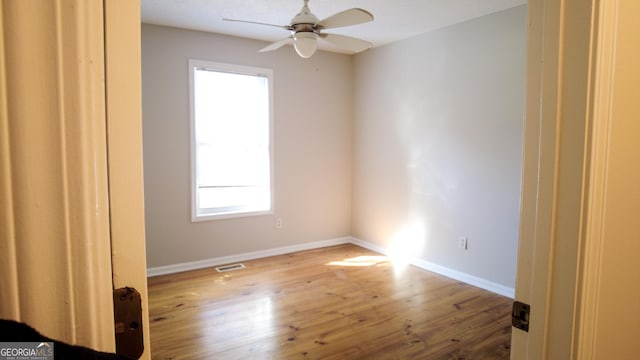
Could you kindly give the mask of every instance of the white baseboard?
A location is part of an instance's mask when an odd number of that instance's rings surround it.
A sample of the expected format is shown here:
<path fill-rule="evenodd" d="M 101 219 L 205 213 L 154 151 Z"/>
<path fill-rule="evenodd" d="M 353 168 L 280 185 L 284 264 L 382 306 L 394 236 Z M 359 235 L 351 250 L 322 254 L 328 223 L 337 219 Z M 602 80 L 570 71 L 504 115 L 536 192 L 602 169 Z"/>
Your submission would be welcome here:
<path fill-rule="evenodd" d="M 515 289 L 481 278 L 462 272 L 455 270 L 418 258 L 414 258 L 409 261 L 409 263 L 422 269 L 436 273 L 458 281 L 460 281 L 512 299 L 515 297 Z M 351 238 L 350 242 L 354 244 L 382 254 L 387 255 L 391 254 L 390 250 L 357 238 Z"/>
<path fill-rule="evenodd" d="M 276 248 L 265 250 L 207 259 L 202 260 L 155 267 L 151 267 L 147 269 L 147 276 L 150 277 L 175 273 L 205 268 L 229 264 L 244 261 L 285 254 L 301 251 L 333 246 L 352 242 L 350 237 L 339 238 Z"/>
<path fill-rule="evenodd" d="M 315 249 L 349 243 L 386 255 L 390 255 L 390 250 L 357 238 L 349 237 L 339 238 L 277 248 L 234 255 L 213 258 L 190 262 L 181 263 L 170 265 L 148 268 L 146 276 L 150 277 L 175 273 L 223 265 L 301 251 Z M 419 268 L 439 274 L 455 280 L 463 282 L 513 299 L 515 295 L 515 289 L 468 274 L 417 258 L 413 258 L 409 263 Z"/>

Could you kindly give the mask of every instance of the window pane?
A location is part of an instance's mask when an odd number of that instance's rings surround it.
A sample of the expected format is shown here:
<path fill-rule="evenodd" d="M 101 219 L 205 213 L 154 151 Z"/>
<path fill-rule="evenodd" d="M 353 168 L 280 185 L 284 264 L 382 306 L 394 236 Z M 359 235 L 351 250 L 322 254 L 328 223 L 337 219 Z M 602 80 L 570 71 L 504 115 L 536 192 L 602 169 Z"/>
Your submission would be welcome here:
<path fill-rule="evenodd" d="M 215 208 L 222 208 L 225 212 L 248 211 L 260 211 L 268 208 L 270 200 L 268 196 L 268 189 L 253 187 L 231 187 L 227 188 L 200 188 L 200 208 L 202 213 L 216 213 Z"/>
<path fill-rule="evenodd" d="M 193 94 L 195 158 L 196 215 L 226 213 L 265 211 L 271 209 L 270 138 L 270 110 L 269 77 L 265 75 L 257 75 L 215 70 L 215 63 L 213 67 L 193 67 Z"/>

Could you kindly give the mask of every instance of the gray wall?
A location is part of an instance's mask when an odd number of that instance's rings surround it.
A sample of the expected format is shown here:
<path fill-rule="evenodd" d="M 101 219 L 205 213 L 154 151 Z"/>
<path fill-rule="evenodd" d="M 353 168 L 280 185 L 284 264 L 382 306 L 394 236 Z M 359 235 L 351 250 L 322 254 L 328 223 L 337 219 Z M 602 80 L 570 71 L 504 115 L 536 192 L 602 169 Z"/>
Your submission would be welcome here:
<path fill-rule="evenodd" d="M 297 57 L 291 47 L 260 55 L 257 51 L 267 43 L 213 34 L 142 24 L 143 129 L 147 255 L 148 267 L 154 267 L 206 259 L 336 238 L 350 235 L 352 107 L 352 56 L 320 52 L 307 61 Z M 275 211 L 273 215 L 190 223 L 190 167 L 188 58 L 274 69 L 274 125 Z M 283 219 L 283 229 L 275 229 L 275 221 L 278 217 Z"/>
<path fill-rule="evenodd" d="M 516 259 L 519 217 L 526 40 L 526 6 L 515 8 L 435 31 L 404 41 L 371 50 L 355 56 L 355 103 L 352 235 L 385 248 L 402 249 L 426 261 L 510 287 L 515 285 Z M 468 251 L 458 248 L 459 236 L 468 236 Z"/>

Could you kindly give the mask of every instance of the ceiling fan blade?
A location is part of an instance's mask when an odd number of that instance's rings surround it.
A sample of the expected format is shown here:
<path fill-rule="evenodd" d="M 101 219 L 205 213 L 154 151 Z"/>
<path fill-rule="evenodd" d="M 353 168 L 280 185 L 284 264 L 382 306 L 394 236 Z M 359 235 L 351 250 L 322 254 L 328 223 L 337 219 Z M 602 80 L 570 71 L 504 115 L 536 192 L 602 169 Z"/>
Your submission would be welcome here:
<path fill-rule="evenodd" d="M 283 46 L 290 44 L 292 44 L 294 41 L 292 37 L 287 37 L 289 38 L 282 39 L 271 44 L 259 50 L 258 52 L 263 52 L 272 51 L 278 49 Z"/>
<path fill-rule="evenodd" d="M 250 21 L 245 20 L 231 19 L 224 18 L 221 20 L 225 21 L 234 22 L 239 22 L 253 24 L 269 26 L 275 27 L 282 28 L 286 30 L 292 30 L 291 26 L 287 25 L 278 25 L 266 23 Z"/>
<path fill-rule="evenodd" d="M 359 8 L 353 8 L 335 14 L 324 19 L 316 23 L 316 27 L 320 27 L 324 29 L 328 29 L 341 27 L 359 24 L 369 22 L 374 19 L 373 15 L 367 11 Z"/>
<path fill-rule="evenodd" d="M 319 34 L 320 38 L 332 44 L 341 48 L 355 52 L 360 52 L 369 49 L 372 45 L 370 42 L 363 40 L 347 36 L 335 34 L 330 34 L 322 33 Z"/>

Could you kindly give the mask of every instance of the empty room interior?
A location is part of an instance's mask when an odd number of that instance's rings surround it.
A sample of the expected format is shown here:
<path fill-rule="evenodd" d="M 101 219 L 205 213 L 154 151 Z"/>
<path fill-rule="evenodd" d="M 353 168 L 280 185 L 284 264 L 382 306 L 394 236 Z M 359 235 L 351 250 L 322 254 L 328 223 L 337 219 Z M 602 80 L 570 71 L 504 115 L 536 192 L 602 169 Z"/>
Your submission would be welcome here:
<path fill-rule="evenodd" d="M 474 315 L 456 315 L 464 304 L 493 296 L 493 306 L 478 309 L 502 319 L 501 334 L 510 339 L 510 305 L 514 296 L 520 210 L 527 33 L 527 5 L 511 6 L 352 54 L 320 49 L 305 60 L 289 46 L 258 54 L 266 41 L 145 22 L 143 7 L 142 39 L 142 90 L 145 222 L 152 351 L 163 346 L 153 341 L 169 334 L 180 343 L 181 329 L 197 323 L 200 342 L 220 351 L 216 358 L 313 358 L 376 358 L 358 343 L 389 341 L 387 347 L 376 350 L 381 358 L 509 358 L 509 345 L 490 343 L 494 333 L 446 333 L 447 324 L 424 316 L 434 298 L 451 296 L 451 304 L 438 304 L 455 324 Z M 190 60 L 271 70 L 270 177 L 270 207 L 259 215 L 193 219 L 193 149 Z M 401 319 L 382 321 L 370 307 L 382 298 L 402 298 L 386 306 Z M 311 304 L 341 291 L 342 300 L 317 307 L 288 303 L 286 293 L 304 296 L 295 300 Z M 228 329 L 235 343 L 213 329 L 232 321 L 234 312 L 251 314 Z M 179 344 L 167 345 L 163 359 L 186 349 Z M 213 267 L 241 263 L 245 268 L 219 273 Z M 275 310 L 285 307 L 298 309 L 304 320 Z M 200 305 L 201 311 L 190 310 L 194 320 L 175 314 Z M 352 315 L 340 328 L 328 326 L 346 321 L 328 314 Z M 429 347 L 438 349 L 438 356 L 424 357 Z M 405 338 L 392 340 L 395 325 Z M 375 270 L 378 281 L 360 277 Z M 436 330 L 413 319 L 438 324 Z M 356 307 L 370 316 L 355 316 Z M 445 332 L 441 340 L 432 334 L 439 331 Z M 199 289 L 177 284 L 191 282 Z M 352 312 L 339 307 L 348 303 Z M 196 352 L 192 358 L 208 358 Z M 380 337 L 368 340 L 364 334 Z M 337 338 L 351 338 L 351 344 Z M 330 316 L 326 322 L 315 318 Z"/>
<path fill-rule="evenodd" d="M 6 1 L 0 1 L 0 219 L 0 351 L 35 351 L 43 344 L 64 358 L 67 350 L 112 358 L 185 359 L 637 359 L 637 330 L 631 325 L 640 321 L 639 240 L 640 184 L 639 29 L 640 2 L 636 0 L 366 0 L 131 0 Z"/>

